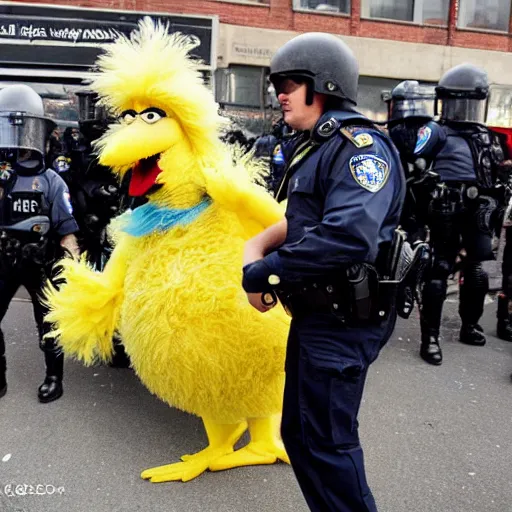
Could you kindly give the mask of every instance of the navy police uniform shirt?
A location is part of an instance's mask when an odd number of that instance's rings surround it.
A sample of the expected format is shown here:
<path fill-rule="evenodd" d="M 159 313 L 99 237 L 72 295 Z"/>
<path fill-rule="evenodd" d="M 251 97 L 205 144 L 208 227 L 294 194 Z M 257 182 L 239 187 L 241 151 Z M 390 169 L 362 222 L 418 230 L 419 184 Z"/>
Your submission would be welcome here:
<path fill-rule="evenodd" d="M 414 154 L 415 158 L 424 158 L 428 163 L 433 162 L 433 171 L 439 174 L 441 181 L 446 182 L 454 181 L 463 182 L 471 182 L 477 180 L 472 153 L 468 142 L 455 130 L 447 125 L 442 125 L 433 121 L 419 129 Z"/>
<path fill-rule="evenodd" d="M 264 259 L 244 267 L 244 287 L 247 292 L 263 292 L 269 289 L 269 277 L 273 274 L 277 275 L 280 281 L 298 281 L 317 276 L 328 276 L 351 264 L 360 262 L 375 263 L 380 245 L 385 242 L 391 242 L 398 223 L 405 194 L 405 178 L 398 153 L 389 138 L 377 129 L 363 115 L 353 112 L 327 112 L 318 122 L 313 132 L 313 138 L 302 144 L 297 145 L 287 169 L 288 177 L 291 173 L 288 184 L 287 223 L 287 236 L 283 245 Z M 336 120 L 336 130 L 322 141 L 322 128 L 325 122 L 332 118 Z"/>
<path fill-rule="evenodd" d="M 35 176 L 16 176 L 14 184 L 10 192 L 11 198 L 11 210 L 10 214 L 12 223 L 27 219 L 37 215 L 47 215 L 50 219 L 52 232 L 61 238 L 78 231 L 78 226 L 73 216 L 73 210 L 71 205 L 68 187 L 62 178 L 54 170 L 48 169 L 42 173 Z"/>

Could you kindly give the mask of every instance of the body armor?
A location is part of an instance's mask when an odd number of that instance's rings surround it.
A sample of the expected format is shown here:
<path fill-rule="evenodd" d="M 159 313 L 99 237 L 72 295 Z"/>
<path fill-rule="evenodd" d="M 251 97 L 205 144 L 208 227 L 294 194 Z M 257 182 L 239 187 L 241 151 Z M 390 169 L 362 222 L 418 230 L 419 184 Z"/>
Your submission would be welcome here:
<path fill-rule="evenodd" d="M 497 179 L 497 167 L 504 159 L 504 154 L 498 137 L 490 132 L 486 127 L 477 124 L 471 125 L 467 124 L 465 125 L 457 126 L 457 132 L 466 140 L 470 147 L 474 162 L 478 185 L 485 189 L 490 189 L 495 186 Z"/>

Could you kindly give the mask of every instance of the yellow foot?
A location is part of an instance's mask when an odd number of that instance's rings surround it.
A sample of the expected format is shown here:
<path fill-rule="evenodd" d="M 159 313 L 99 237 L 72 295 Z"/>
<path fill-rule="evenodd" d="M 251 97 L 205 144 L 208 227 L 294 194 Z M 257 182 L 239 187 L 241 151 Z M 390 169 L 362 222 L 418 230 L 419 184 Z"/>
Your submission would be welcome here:
<path fill-rule="evenodd" d="M 155 483 L 173 481 L 181 481 L 185 482 L 194 479 L 208 469 L 211 463 L 215 460 L 233 452 L 233 447 L 238 440 L 247 428 L 247 423 L 243 422 L 238 424 L 226 425 L 219 425 L 203 419 L 203 420 L 210 444 L 207 448 L 195 454 L 189 455 L 185 455 L 181 457 L 182 462 L 175 463 L 146 470 L 141 473 L 141 477 Z"/>
<path fill-rule="evenodd" d="M 155 483 L 174 481 L 181 481 L 185 482 L 195 478 L 207 470 L 212 461 L 232 452 L 232 448 L 227 447 L 225 450 L 208 448 L 193 455 L 186 455 L 182 457 L 183 462 L 180 462 L 145 470 L 141 473 L 141 477 Z"/>
<path fill-rule="evenodd" d="M 209 466 L 210 471 L 219 471 L 244 466 L 273 464 L 280 460 L 286 463 L 291 464 L 284 448 L 284 447 L 264 442 L 250 442 L 247 446 L 230 454 L 222 456 L 214 460 Z"/>

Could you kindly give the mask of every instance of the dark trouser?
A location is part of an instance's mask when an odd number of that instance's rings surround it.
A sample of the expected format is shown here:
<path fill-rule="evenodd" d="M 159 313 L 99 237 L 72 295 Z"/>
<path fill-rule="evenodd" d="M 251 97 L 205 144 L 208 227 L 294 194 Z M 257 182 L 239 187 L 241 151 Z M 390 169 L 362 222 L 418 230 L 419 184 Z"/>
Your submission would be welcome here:
<path fill-rule="evenodd" d="M 503 254 L 502 269 L 502 292 L 508 297 L 512 299 L 512 227 L 507 227 L 505 231 L 505 245 Z"/>
<path fill-rule="evenodd" d="M 425 279 L 421 312 L 421 326 L 423 335 L 439 336 L 443 305 L 446 297 L 448 276 L 453 272 L 456 258 L 461 248 L 467 250 L 462 267 L 462 279 L 460 289 L 459 313 L 463 324 L 476 325 L 483 313 L 485 296 L 488 291 L 488 277 L 482 266 L 483 261 L 495 259 L 492 252 L 492 232 L 480 230 L 475 221 L 475 213 L 458 216 L 444 226 L 435 224 L 430 227 L 431 242 L 434 258 L 432 266 L 426 274 Z"/>
<path fill-rule="evenodd" d="M 327 314 L 311 314 L 292 321 L 288 342 L 286 364 L 286 378 L 282 424 L 282 437 L 300 487 L 311 510 L 315 512 L 375 512 L 377 508 L 366 480 L 362 448 L 359 443 L 357 418 L 368 368 L 392 333 L 396 317 L 393 313 L 389 320 L 380 327 L 362 328 L 345 328 L 334 316 Z"/>
<path fill-rule="evenodd" d="M 55 375 L 62 379 L 63 367 L 63 356 L 58 349 L 53 339 L 46 339 L 43 345 L 43 336 L 51 331 L 51 324 L 45 322 L 44 318 L 48 311 L 41 301 L 40 296 L 45 283 L 45 275 L 42 269 L 37 267 L 29 267 L 19 270 L 13 270 L 0 276 L 0 323 L 2 322 L 10 303 L 16 292 L 21 285 L 25 286 L 32 300 L 34 315 L 38 331 L 40 343 L 40 348 L 44 351 L 47 375 Z M 5 356 L 5 342 L 3 334 L 0 328 L 0 374 L 5 371 L 6 367 Z"/>

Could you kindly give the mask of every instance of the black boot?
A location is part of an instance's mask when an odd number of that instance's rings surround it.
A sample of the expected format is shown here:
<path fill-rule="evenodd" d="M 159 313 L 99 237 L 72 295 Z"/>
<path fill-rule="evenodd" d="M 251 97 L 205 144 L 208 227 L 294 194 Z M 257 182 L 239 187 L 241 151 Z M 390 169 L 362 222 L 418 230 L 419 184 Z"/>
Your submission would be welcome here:
<path fill-rule="evenodd" d="M 486 343 L 486 339 L 483 333 L 478 330 L 477 329 L 475 324 L 463 324 L 460 331 L 460 336 L 459 341 L 465 344 L 475 346 L 484 346 Z"/>
<path fill-rule="evenodd" d="M 62 353 L 59 354 L 54 351 L 45 352 L 46 372 L 46 377 L 43 383 L 39 388 L 38 393 L 38 398 L 41 403 L 48 403 L 58 399 L 62 396 L 63 392 L 62 380 L 63 376 L 63 369 L 64 357 Z"/>
<path fill-rule="evenodd" d="M 497 316 L 497 336 L 501 339 L 507 341 L 512 341 L 512 326 L 510 321 L 509 308 L 509 301 L 508 297 L 501 293 L 498 295 Z"/>
<path fill-rule="evenodd" d="M 423 334 L 422 338 L 420 350 L 420 355 L 423 360 L 430 364 L 435 365 L 442 365 L 442 352 L 439 343 L 439 336 L 432 334 Z"/>
<path fill-rule="evenodd" d="M 5 356 L 0 356 L 0 398 L 4 396 L 5 395 L 7 391 L 6 372 L 6 361 Z"/>

